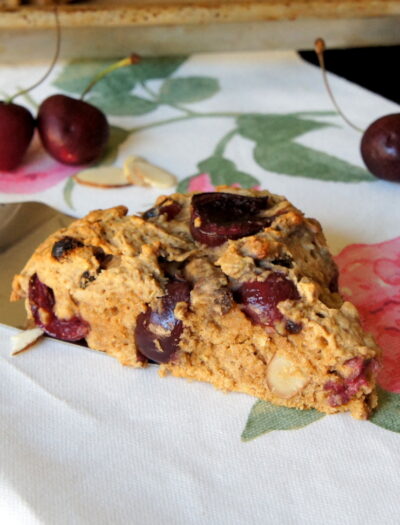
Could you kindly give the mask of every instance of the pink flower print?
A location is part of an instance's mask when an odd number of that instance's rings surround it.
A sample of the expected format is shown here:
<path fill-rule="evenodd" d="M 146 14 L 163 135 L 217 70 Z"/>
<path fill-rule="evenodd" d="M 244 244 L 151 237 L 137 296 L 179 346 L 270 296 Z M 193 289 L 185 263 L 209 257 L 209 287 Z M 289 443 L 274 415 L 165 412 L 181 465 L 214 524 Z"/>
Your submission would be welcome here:
<path fill-rule="evenodd" d="M 22 164 L 15 170 L 8 172 L 0 171 L 0 192 L 5 193 L 28 194 L 37 193 L 45 190 L 57 184 L 64 179 L 76 173 L 82 169 L 82 166 L 68 166 L 59 163 L 48 155 L 41 146 L 39 140 L 35 137 Z"/>
<path fill-rule="evenodd" d="M 214 187 L 208 174 L 204 173 L 205 174 L 200 174 L 190 179 L 188 186 L 188 192 L 210 192 L 215 191 L 215 187 Z"/>
<path fill-rule="evenodd" d="M 387 390 L 400 393 L 400 303 L 393 303 L 389 302 L 380 309 L 370 314 L 365 318 L 364 325 L 368 331 L 372 333 L 380 347 L 383 349 L 382 368 L 378 377 L 380 385 Z"/>
<path fill-rule="evenodd" d="M 373 311 L 379 308 L 387 301 L 395 301 L 400 302 L 400 237 L 396 239 L 376 244 L 366 245 L 357 244 L 348 246 L 337 256 L 336 261 L 339 266 L 341 273 L 340 283 L 343 294 L 358 307 L 361 313 Z"/>
<path fill-rule="evenodd" d="M 390 391 L 400 393 L 400 237 L 392 240 L 372 245 L 351 245 L 345 248 L 336 258 L 340 273 L 339 286 L 344 297 L 354 303 L 359 311 L 364 328 L 373 334 L 376 340 L 383 350 L 383 366 L 377 378 L 381 386 Z"/>

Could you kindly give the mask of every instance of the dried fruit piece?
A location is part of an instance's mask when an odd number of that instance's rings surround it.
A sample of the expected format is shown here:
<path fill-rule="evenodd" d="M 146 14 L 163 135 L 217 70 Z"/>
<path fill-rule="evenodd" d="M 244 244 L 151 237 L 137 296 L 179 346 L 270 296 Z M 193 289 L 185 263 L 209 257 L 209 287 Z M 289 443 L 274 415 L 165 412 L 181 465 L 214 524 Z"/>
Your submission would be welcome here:
<path fill-rule="evenodd" d="M 284 255 L 274 258 L 276 259 L 270 260 L 271 264 L 281 266 L 289 269 L 293 267 L 293 260 L 289 255 L 285 254 L 282 254 Z"/>
<path fill-rule="evenodd" d="M 52 248 L 52 253 L 51 251 L 52 256 L 58 260 L 60 259 L 69 252 L 73 250 L 78 247 L 82 247 L 84 246 L 82 242 L 70 236 L 66 236 L 59 240 L 55 242 Z"/>
<path fill-rule="evenodd" d="M 195 194 L 192 199 L 192 209 L 190 227 L 193 238 L 198 241 L 209 246 L 218 246 L 230 239 L 236 239 L 255 234 L 270 223 L 272 219 L 259 217 L 259 212 L 268 208 L 268 197 L 251 197 L 229 193 L 217 192 Z"/>
<path fill-rule="evenodd" d="M 82 273 L 79 283 L 79 285 L 81 289 L 85 289 L 90 283 L 95 281 L 96 280 L 96 276 L 90 273 L 89 271 L 86 271 Z"/>
<path fill-rule="evenodd" d="M 24 351 L 33 346 L 35 342 L 39 340 L 44 334 L 44 331 L 38 327 L 37 327 L 20 332 L 17 335 L 11 336 L 11 344 L 12 350 L 11 355 L 13 356 L 18 354 Z"/>
<path fill-rule="evenodd" d="M 130 186 L 131 184 L 126 178 L 122 169 L 115 166 L 108 166 L 104 167 L 89 168 L 81 171 L 74 175 L 74 180 L 79 183 L 84 185 L 101 188 L 113 188 Z"/>
<path fill-rule="evenodd" d="M 305 387 L 309 380 L 307 376 L 290 360 L 286 357 L 280 354 L 276 353 L 270 362 L 267 369 L 267 384 L 272 393 L 282 398 L 287 399 L 291 398 Z"/>
<path fill-rule="evenodd" d="M 99 263 L 99 270 L 103 270 L 107 268 L 111 262 L 113 258 L 113 254 L 108 254 L 100 247 L 94 246 L 93 249 L 93 253 L 96 259 Z"/>
<path fill-rule="evenodd" d="M 292 334 L 296 334 L 300 333 L 303 327 L 301 323 L 297 323 L 291 320 L 288 320 L 286 323 L 286 329 L 288 333 Z"/>
<path fill-rule="evenodd" d="M 161 202 L 159 205 L 152 208 L 143 213 L 142 217 L 146 220 L 157 217 L 165 213 L 168 221 L 172 220 L 178 215 L 182 208 L 180 204 L 171 198 L 167 198 Z"/>
<path fill-rule="evenodd" d="M 283 275 L 276 272 L 269 274 L 265 281 L 244 282 L 236 292 L 236 296 L 239 302 L 244 305 L 243 311 L 257 324 L 261 324 L 270 326 L 282 320 L 283 316 L 276 306 L 281 302 L 288 299 L 293 300 L 299 300 L 300 296 L 294 283 Z"/>
<path fill-rule="evenodd" d="M 30 278 L 28 294 L 29 302 L 32 314 L 35 324 L 42 328 L 48 335 L 67 341 L 76 341 L 85 338 L 88 333 L 90 328 L 88 323 L 79 316 L 75 316 L 69 319 L 60 319 L 55 315 L 54 310 L 55 301 L 53 290 L 41 282 L 36 273 Z"/>
<path fill-rule="evenodd" d="M 159 310 L 152 310 L 149 306 L 146 311 L 137 317 L 135 331 L 135 341 L 138 351 L 147 358 L 158 363 L 165 363 L 173 359 L 178 349 L 180 337 L 183 330 L 183 323 L 175 317 L 174 312 L 176 305 L 180 302 L 190 303 L 190 286 L 188 282 L 184 281 L 171 281 L 166 288 L 166 294 L 161 300 L 161 305 Z"/>
<path fill-rule="evenodd" d="M 154 165 L 142 158 L 134 156 L 129 156 L 124 163 L 124 172 L 127 180 L 132 184 L 140 186 L 148 186 L 160 188 L 168 188 L 177 185 L 177 180 L 175 176 L 165 170 Z"/>

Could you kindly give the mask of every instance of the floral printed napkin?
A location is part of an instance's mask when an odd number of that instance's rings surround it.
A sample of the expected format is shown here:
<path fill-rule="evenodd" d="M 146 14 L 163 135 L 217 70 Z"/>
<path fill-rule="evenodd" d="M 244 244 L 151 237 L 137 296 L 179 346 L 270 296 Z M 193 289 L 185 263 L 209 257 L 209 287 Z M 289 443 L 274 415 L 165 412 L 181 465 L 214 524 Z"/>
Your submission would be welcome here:
<path fill-rule="evenodd" d="M 383 366 L 379 376 L 380 406 L 369 422 L 356 422 L 346 415 L 324 417 L 321 413 L 280 408 L 235 393 L 225 397 L 206 385 L 192 385 L 172 379 L 160 381 L 153 368 L 145 372 L 122 369 L 108 358 L 63 343 L 45 342 L 37 351 L 9 360 L 6 340 L 10 329 L 2 328 L 0 397 L 5 401 L 0 410 L 9 430 L 0 430 L 9 458 L 0 469 L 6 482 L 0 490 L 8 505 L 5 516 L 24 516 L 28 523 L 87 523 L 96 505 L 95 523 L 173 523 L 236 523 L 251 522 L 308 523 L 396 523 L 399 509 L 396 493 L 400 423 L 400 222 L 400 186 L 374 179 L 364 168 L 359 154 L 360 135 L 345 125 L 331 107 L 317 68 L 304 63 L 293 53 L 248 53 L 147 58 L 134 67 L 117 71 L 97 85 L 87 99 L 105 111 L 113 128 L 109 148 L 99 165 L 122 165 L 128 155 L 139 155 L 177 175 L 179 191 L 209 191 L 221 184 L 264 188 L 287 197 L 308 215 L 320 219 L 341 272 L 340 291 L 358 307 L 366 329 L 372 332 L 383 349 Z M 22 166 L 12 173 L 0 173 L 0 203 L 36 200 L 78 217 L 95 208 L 126 204 L 133 213 L 148 208 L 161 191 L 131 186 L 118 189 L 91 188 L 74 182 L 73 175 L 85 167 L 66 167 L 47 157 L 36 140 Z M 349 117 L 364 129 L 378 116 L 400 111 L 396 105 L 331 74 L 332 89 Z M 25 102 L 33 109 L 48 95 L 57 92 L 78 96 L 90 79 L 110 62 L 78 60 L 58 66 L 47 83 L 33 92 Z M 37 65 L 2 69 L 3 91 L 9 95 L 42 72 Z M 17 441 L 33 477 L 50 479 L 56 503 L 36 487 L 27 485 L 21 473 L 23 462 L 17 453 Z M 26 415 L 27 427 L 22 428 L 18 412 Z M 33 441 L 28 444 L 27 428 L 33 428 Z M 82 450 L 74 449 L 70 442 L 82 443 Z M 20 393 L 9 400 L 12 388 Z M 47 425 L 55 437 L 44 432 Z M 243 496 L 231 497 L 235 489 Z M 308 426 L 295 432 L 281 432 Z M 106 441 L 100 443 L 103 428 Z"/>
<path fill-rule="evenodd" d="M 369 422 L 353 420 L 348 414 L 326 416 L 302 429 L 275 431 L 244 442 L 240 439 L 253 399 L 243 394 L 224 394 L 209 385 L 170 377 L 163 379 L 158 376 L 156 365 L 140 371 L 124 367 L 108 356 L 70 344 L 47 339 L 30 351 L 15 357 L 9 357 L 9 338 L 16 330 L 0 325 L 0 523 L 7 525 L 56 525 L 197 524 L 234 525 L 249 524 L 374 525 L 380 523 L 397 525 L 399 513 L 399 436 Z M 286 419 L 270 413 L 270 423 L 275 417 L 275 427 L 283 429 L 304 425 L 304 419 L 298 420 L 292 414 Z M 248 425 L 245 438 L 253 431 Z M 318 418 L 308 415 L 308 423 Z"/>

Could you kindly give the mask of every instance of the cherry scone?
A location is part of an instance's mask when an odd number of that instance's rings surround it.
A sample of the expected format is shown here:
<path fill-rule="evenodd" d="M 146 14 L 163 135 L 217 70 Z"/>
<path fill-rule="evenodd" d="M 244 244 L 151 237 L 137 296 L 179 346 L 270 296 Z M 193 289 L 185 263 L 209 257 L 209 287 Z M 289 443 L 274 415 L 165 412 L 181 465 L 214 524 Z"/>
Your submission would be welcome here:
<path fill-rule="evenodd" d="M 314 408 L 325 413 L 348 411 L 356 418 L 365 419 L 377 403 L 375 380 L 380 352 L 372 337 L 363 331 L 356 308 L 338 294 L 338 273 L 318 221 L 306 217 L 283 197 L 264 191 L 222 188 L 218 192 L 173 195 L 158 198 L 153 208 L 139 215 L 128 215 L 124 206 L 94 211 L 54 234 L 41 244 L 13 283 L 12 300 L 25 298 L 28 319 L 50 336 L 69 341 L 85 340 L 88 346 L 116 357 L 122 364 L 139 367 L 158 362 L 160 374 L 208 382 L 221 390 L 242 392 L 279 405 L 304 409 Z"/>

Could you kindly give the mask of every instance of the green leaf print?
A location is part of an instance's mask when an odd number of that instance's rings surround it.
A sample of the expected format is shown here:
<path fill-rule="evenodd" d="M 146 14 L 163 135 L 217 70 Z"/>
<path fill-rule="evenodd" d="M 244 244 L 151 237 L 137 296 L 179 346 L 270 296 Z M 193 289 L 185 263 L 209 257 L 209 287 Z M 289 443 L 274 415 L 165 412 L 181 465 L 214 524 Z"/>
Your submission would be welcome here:
<path fill-rule="evenodd" d="M 379 403 L 377 408 L 370 418 L 370 421 L 374 424 L 391 431 L 399 433 L 400 431 L 400 394 L 393 393 L 382 389 L 383 388 L 378 388 L 378 397 Z"/>
<path fill-rule="evenodd" d="M 168 77 L 174 73 L 187 59 L 187 56 L 181 55 L 177 55 L 177 56 L 151 57 L 142 58 L 139 63 L 130 69 L 135 72 L 135 78 L 137 82 L 143 82 L 155 79 L 163 79 Z"/>
<path fill-rule="evenodd" d="M 198 163 L 199 173 L 209 173 L 213 186 L 239 184 L 243 187 L 247 188 L 255 186 L 259 184 L 258 179 L 244 172 L 237 170 L 235 163 L 218 155 L 214 155 L 205 160 Z"/>
<path fill-rule="evenodd" d="M 75 208 L 72 201 L 72 193 L 75 183 L 73 178 L 72 176 L 67 179 L 67 180 L 64 186 L 63 193 L 64 200 L 70 209 L 75 210 Z"/>
<path fill-rule="evenodd" d="M 113 96 L 118 99 L 122 92 L 128 93 L 139 83 L 154 79 L 163 79 L 168 77 L 176 71 L 182 64 L 186 60 L 187 56 L 176 56 L 174 57 L 152 57 L 142 58 L 138 64 L 120 69 L 113 72 L 107 76 L 94 86 L 92 92 L 102 93 L 104 95 Z M 117 60 L 98 61 L 88 60 L 76 60 L 70 62 L 62 71 L 53 84 L 57 87 L 67 92 L 79 94 L 83 91 L 95 75 Z"/>
<path fill-rule="evenodd" d="M 185 178 L 180 181 L 179 182 L 176 188 L 176 192 L 181 193 L 185 193 L 189 191 L 189 184 L 192 179 L 198 175 L 192 175 Z"/>
<path fill-rule="evenodd" d="M 140 116 L 155 110 L 158 106 L 158 104 L 150 100 L 126 93 L 122 93 L 118 98 L 113 95 L 111 96 L 104 93 L 94 93 L 86 100 L 103 111 L 108 115 L 119 116 Z"/>
<path fill-rule="evenodd" d="M 272 114 L 268 115 L 256 114 L 245 114 L 237 118 L 237 122 L 238 132 L 244 137 L 259 143 L 267 143 L 271 145 L 278 143 L 287 142 L 305 133 L 318 129 L 331 126 L 331 124 L 301 118 L 291 115 L 280 115 Z"/>
<path fill-rule="evenodd" d="M 62 70 L 53 83 L 54 86 L 70 93 L 81 94 L 86 87 L 96 74 L 100 72 L 113 62 L 109 60 L 71 60 Z"/>
<path fill-rule="evenodd" d="M 257 143 L 254 152 L 254 157 L 257 163 L 265 169 L 277 173 L 329 181 L 344 182 L 350 182 L 371 181 L 375 178 L 365 170 L 338 158 L 316 150 L 292 142 L 272 143 L 266 141 Z"/>
<path fill-rule="evenodd" d="M 108 165 L 112 164 L 115 160 L 118 154 L 119 147 L 127 138 L 130 134 L 130 132 L 122 128 L 115 126 L 110 126 L 110 134 L 108 144 L 105 152 L 98 164 L 103 165 Z"/>
<path fill-rule="evenodd" d="M 241 437 L 244 442 L 255 438 L 263 434 L 276 430 L 285 430 L 298 429 L 306 426 L 324 417 L 324 414 L 313 409 L 309 410 L 300 410 L 291 408 L 275 406 L 265 401 L 258 400 L 253 406 L 248 418 L 246 425 Z"/>
<path fill-rule="evenodd" d="M 173 104 L 197 102 L 213 96 L 219 89 L 219 84 L 217 79 L 209 77 L 188 77 L 184 78 L 177 78 L 167 79 L 162 85 L 159 96 L 161 102 L 165 104 Z"/>
<path fill-rule="evenodd" d="M 236 165 L 230 160 L 224 158 L 218 154 L 216 154 L 198 163 L 199 172 L 195 175 L 190 176 L 180 181 L 176 191 L 183 193 L 189 191 L 189 185 L 192 180 L 204 173 L 209 175 L 211 182 L 214 186 L 225 185 L 231 186 L 234 184 L 238 184 L 244 188 L 251 188 L 260 184 L 259 180 L 252 176 L 244 172 L 237 170 Z"/>
<path fill-rule="evenodd" d="M 236 113 L 231 111 L 219 112 L 199 112 L 190 110 L 179 105 L 204 100 L 218 92 L 220 88 L 218 78 L 199 76 L 168 78 L 184 63 L 186 56 L 171 57 L 144 57 L 138 64 L 114 71 L 99 82 L 88 95 L 88 100 L 111 116 L 136 116 L 149 114 L 163 104 L 170 105 L 176 110 L 185 113 L 131 128 L 130 133 L 137 133 L 144 130 L 185 120 L 210 118 L 228 118 L 236 120 L 234 126 L 216 145 L 213 154 L 206 160 L 199 162 L 199 173 L 208 173 L 214 186 L 238 184 L 245 188 L 259 185 L 259 181 L 251 175 L 237 169 L 235 163 L 223 157 L 226 145 L 236 135 L 254 142 L 253 157 L 263 169 L 279 174 L 339 182 L 358 182 L 376 180 L 366 170 L 333 156 L 296 143 L 297 138 L 309 132 L 334 125 L 316 119 L 331 112 L 304 112 L 285 114 Z M 60 73 L 54 83 L 58 88 L 79 95 L 98 72 L 116 61 L 79 60 L 70 62 Z M 123 130 L 110 145 L 104 161 L 109 163 L 114 160 L 119 146 L 127 137 L 129 133 Z M 181 191 L 186 191 L 192 176 L 181 181 L 177 188 Z M 147 85 L 149 80 L 164 79 L 160 87 Z M 134 94 L 136 86 L 142 90 Z"/>

